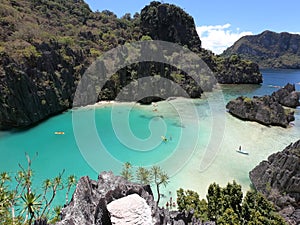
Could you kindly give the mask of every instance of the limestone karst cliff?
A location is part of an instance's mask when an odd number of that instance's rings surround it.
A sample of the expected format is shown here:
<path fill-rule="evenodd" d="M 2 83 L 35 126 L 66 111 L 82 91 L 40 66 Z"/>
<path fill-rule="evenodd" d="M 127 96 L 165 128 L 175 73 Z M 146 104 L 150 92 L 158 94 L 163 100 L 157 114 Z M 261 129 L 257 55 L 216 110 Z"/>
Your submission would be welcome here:
<path fill-rule="evenodd" d="M 298 142 L 293 143 L 288 146 L 281 152 L 275 153 L 269 156 L 267 160 L 263 161 L 250 172 L 250 178 L 252 182 L 255 189 L 264 194 L 267 198 L 273 202 L 282 216 L 291 224 L 300 224 L 300 154 L 300 140 L 296 141 Z"/>
<path fill-rule="evenodd" d="M 187 47 L 200 56 L 214 73 L 218 81 L 222 83 L 259 83 L 263 80 L 256 64 L 236 58 L 234 61 L 215 55 L 208 51 L 201 48 L 201 42 L 196 32 L 193 18 L 178 7 L 174 5 L 152 2 L 142 10 L 141 14 L 137 13 L 133 16 L 126 14 L 119 19 L 113 12 L 106 10 L 99 12 L 92 12 L 87 4 L 80 0 L 68 0 L 64 1 L 56 0 L 19 0 L 3 0 L 0 10 L 0 129 L 27 127 L 32 125 L 72 107 L 73 97 L 79 80 L 86 70 L 96 58 L 105 52 L 118 46 L 127 43 L 150 39 L 157 40 L 170 41 Z M 145 75 L 164 77 L 180 84 L 190 97 L 199 98 L 204 88 L 199 85 L 179 68 L 154 62 L 144 62 L 131 65 L 121 69 L 101 88 L 96 100 L 114 100 L 122 88 Z M 150 103 L 152 97 L 144 101 Z"/>

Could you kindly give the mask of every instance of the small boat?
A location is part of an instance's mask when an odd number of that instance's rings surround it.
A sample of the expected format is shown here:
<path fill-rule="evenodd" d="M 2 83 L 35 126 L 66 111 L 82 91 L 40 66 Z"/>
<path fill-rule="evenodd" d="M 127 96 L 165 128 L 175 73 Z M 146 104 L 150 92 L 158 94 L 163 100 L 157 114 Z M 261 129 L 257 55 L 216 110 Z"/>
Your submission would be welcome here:
<path fill-rule="evenodd" d="M 247 155 L 248 155 L 250 154 L 246 151 L 242 150 L 236 150 L 236 152 Z"/>
<path fill-rule="evenodd" d="M 281 86 L 277 85 L 268 85 L 268 87 L 273 88 L 281 88 Z"/>
<path fill-rule="evenodd" d="M 56 135 L 62 135 L 66 134 L 62 131 L 58 131 L 53 133 Z"/>

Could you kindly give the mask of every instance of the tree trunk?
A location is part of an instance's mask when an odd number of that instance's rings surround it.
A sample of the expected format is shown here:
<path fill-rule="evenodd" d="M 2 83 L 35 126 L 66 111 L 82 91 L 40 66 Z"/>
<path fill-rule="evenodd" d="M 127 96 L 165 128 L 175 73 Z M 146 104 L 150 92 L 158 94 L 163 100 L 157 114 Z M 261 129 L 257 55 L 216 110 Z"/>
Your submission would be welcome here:
<path fill-rule="evenodd" d="M 35 225 L 49 225 L 47 223 L 47 219 L 39 219 L 35 221 L 34 224 Z"/>
<path fill-rule="evenodd" d="M 15 211 L 14 206 L 11 207 L 12 217 L 12 224 L 14 225 L 15 217 Z"/>
<path fill-rule="evenodd" d="M 160 199 L 160 195 L 159 184 L 157 183 L 156 185 L 158 197 L 157 200 L 157 206 L 158 206 Z"/>
<path fill-rule="evenodd" d="M 68 204 L 69 196 L 68 198 L 69 190 L 67 190 L 66 195 L 66 204 L 65 202 L 66 206 Z"/>

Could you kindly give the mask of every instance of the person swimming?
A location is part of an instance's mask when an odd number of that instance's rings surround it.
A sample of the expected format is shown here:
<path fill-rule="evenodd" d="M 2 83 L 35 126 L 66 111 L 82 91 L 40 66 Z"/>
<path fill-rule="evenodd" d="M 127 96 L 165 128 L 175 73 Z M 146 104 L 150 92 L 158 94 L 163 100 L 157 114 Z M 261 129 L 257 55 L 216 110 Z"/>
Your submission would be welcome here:
<path fill-rule="evenodd" d="M 165 142 L 169 141 L 168 140 L 165 136 L 161 136 L 162 140 Z"/>

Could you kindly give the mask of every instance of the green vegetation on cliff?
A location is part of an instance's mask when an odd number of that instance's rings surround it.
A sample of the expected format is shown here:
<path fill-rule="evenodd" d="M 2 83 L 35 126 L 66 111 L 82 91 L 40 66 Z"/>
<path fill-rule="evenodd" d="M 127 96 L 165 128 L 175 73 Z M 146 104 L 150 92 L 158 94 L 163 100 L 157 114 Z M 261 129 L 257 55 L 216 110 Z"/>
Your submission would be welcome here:
<path fill-rule="evenodd" d="M 0 11 L 0 129 L 29 126 L 71 107 L 75 91 L 79 80 L 89 66 L 99 55 L 122 44 L 143 40 L 160 40 L 173 42 L 188 48 L 200 56 L 215 74 L 220 83 L 262 83 L 261 75 L 256 64 L 237 59 L 233 63 L 201 48 L 201 42 L 196 32 L 193 18 L 177 6 L 153 2 L 142 10 L 141 14 L 136 13 L 133 17 L 128 13 L 119 18 L 112 12 L 106 10 L 101 12 L 92 12 L 84 1 L 80 0 L 2 0 Z M 187 76 L 181 69 L 155 62 L 143 62 L 123 68 L 107 82 L 98 96 L 98 100 L 114 100 L 122 88 L 141 77 L 150 76 L 164 77 L 178 82 L 187 92 L 190 96 L 195 98 L 200 97 L 203 88 L 196 85 L 195 81 Z M 146 102 L 152 101 L 151 97 Z"/>
<path fill-rule="evenodd" d="M 296 69 L 300 68 L 300 34 L 292 34 L 285 32 L 281 33 L 277 33 L 269 31 L 264 31 L 263 33 L 256 35 L 251 35 L 240 38 L 233 46 L 224 51 L 223 55 L 229 57 L 236 54 L 240 56 L 241 58 L 246 60 L 250 60 L 260 65 L 261 68 L 277 68 Z"/>

